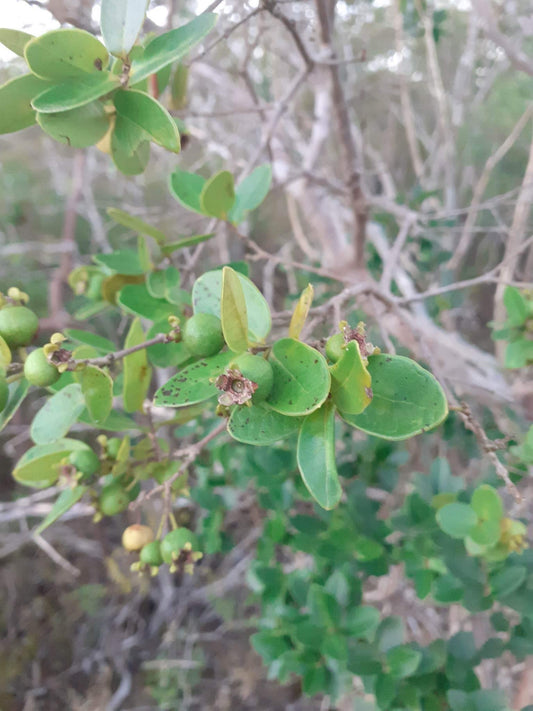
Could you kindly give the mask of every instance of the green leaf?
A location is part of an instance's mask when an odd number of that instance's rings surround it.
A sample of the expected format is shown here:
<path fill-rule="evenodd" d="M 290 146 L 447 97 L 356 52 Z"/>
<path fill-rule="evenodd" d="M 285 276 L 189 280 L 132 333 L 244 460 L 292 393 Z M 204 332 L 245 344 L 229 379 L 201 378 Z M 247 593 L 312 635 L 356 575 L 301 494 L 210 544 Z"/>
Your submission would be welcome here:
<path fill-rule="evenodd" d="M 507 345 L 504 364 L 506 368 L 511 369 L 523 368 L 524 367 L 533 361 L 533 340 L 529 340 L 526 338 L 520 338 Z"/>
<path fill-rule="evenodd" d="M 383 710 L 387 710 L 392 708 L 392 702 L 396 695 L 397 685 L 396 681 L 389 675 L 381 672 L 377 677 L 375 684 L 374 691 L 375 696 L 378 707 Z"/>
<path fill-rule="evenodd" d="M 276 411 L 289 416 L 305 415 L 319 408 L 326 399 L 329 393 L 331 381 L 329 370 L 325 358 L 316 350 L 305 344 L 293 339 L 285 338 L 276 342 L 272 347 L 269 359 L 274 372 L 274 383 L 272 391 L 267 400 L 269 405 Z"/>
<path fill-rule="evenodd" d="M 490 546 L 494 545 L 499 541 L 501 533 L 500 521 L 496 519 L 491 519 L 487 520 L 481 520 L 470 532 L 469 536 L 472 541 L 479 546 Z"/>
<path fill-rule="evenodd" d="M 36 114 L 31 104 L 32 100 L 50 86 L 50 83 L 31 74 L 28 74 L 15 78 L 0 86 L 0 104 L 3 108 L 0 112 L 0 134 L 4 134 L 19 131 L 36 123 Z"/>
<path fill-rule="evenodd" d="M 43 35 L 36 37 L 26 44 L 24 51 L 25 58 L 32 73 L 41 78 L 57 82 L 84 77 L 88 74 L 99 73 L 108 66 L 109 55 L 104 45 L 90 33 L 79 29 L 60 29 L 48 32 Z"/>
<path fill-rule="evenodd" d="M 404 642 L 405 632 L 404 623 L 401 617 L 393 615 L 383 619 L 378 628 L 375 641 L 377 644 L 380 652 L 385 653 L 392 648 L 402 644 Z"/>
<path fill-rule="evenodd" d="M 491 485 L 480 485 L 473 493 L 471 501 L 471 506 L 481 520 L 494 520 L 499 522 L 503 515 L 503 503 L 497 491 Z"/>
<path fill-rule="evenodd" d="M 173 294 L 179 292 L 180 280 L 180 273 L 175 267 L 171 266 L 164 269 L 156 270 L 148 274 L 146 284 L 147 289 L 153 298 L 164 299 L 172 302 Z M 167 330 L 168 332 L 168 323 Z"/>
<path fill-rule="evenodd" d="M 146 350 L 150 361 L 153 365 L 163 368 L 180 366 L 191 358 L 190 354 L 183 343 L 164 343 L 151 346 Z M 160 333 L 169 333 L 170 327 L 167 319 L 163 320 L 155 323 L 150 329 L 147 334 L 147 339 L 151 339 Z"/>
<path fill-rule="evenodd" d="M 514 565 L 507 566 L 490 576 L 490 583 L 493 594 L 499 598 L 504 598 L 517 590 L 523 583 L 527 576 L 528 571 L 525 565 Z"/>
<path fill-rule="evenodd" d="M 469 535 L 472 530 L 478 523 L 478 518 L 474 510 L 468 504 L 455 502 L 447 504 L 439 509 L 436 516 L 437 521 L 440 527 L 445 533 L 454 538 L 463 538 Z"/>
<path fill-rule="evenodd" d="M 289 326 L 289 337 L 296 339 L 299 339 L 300 334 L 304 326 L 313 300 L 314 292 L 312 284 L 308 284 L 306 288 L 302 292 L 293 312 Z"/>
<path fill-rule="evenodd" d="M 176 170 L 170 175 L 169 184 L 170 191 L 177 200 L 186 208 L 200 214 L 204 214 L 200 202 L 200 196 L 206 183 L 206 179 L 199 175 L 181 170 Z"/>
<path fill-rule="evenodd" d="M 235 356 L 232 352 L 228 351 L 196 362 L 180 371 L 156 391 L 154 399 L 154 404 L 170 407 L 182 407 L 207 400 L 215 396 L 218 392 L 212 380 L 220 375 Z"/>
<path fill-rule="evenodd" d="M 218 18 L 214 13 L 204 13 L 182 27 L 172 30 L 156 37 L 147 44 L 143 55 L 139 60 L 132 63 L 130 83 L 134 84 L 183 57 L 193 47 L 203 39 L 214 27 Z"/>
<path fill-rule="evenodd" d="M 226 219 L 231 208 L 235 200 L 234 181 L 231 173 L 227 171 L 222 171 L 209 178 L 203 187 L 199 200 L 201 210 L 204 214 L 221 219 Z"/>
<path fill-rule="evenodd" d="M 229 213 L 228 219 L 235 224 L 242 222 L 245 218 L 248 212 L 255 209 L 262 203 L 269 191 L 272 178 L 272 170 L 270 164 L 264 164 L 255 168 L 237 187 L 235 191 L 235 201 Z"/>
<path fill-rule="evenodd" d="M 269 445 L 281 439 L 288 437 L 299 429 L 302 419 L 298 417 L 287 417 L 272 410 L 262 403 L 248 407 L 236 407 L 231 414 L 228 424 L 228 432 L 237 441 L 258 446 Z"/>
<path fill-rule="evenodd" d="M 38 445 L 51 443 L 63 437 L 77 420 L 85 405 L 81 387 L 73 382 L 51 396 L 34 417 L 30 430 L 31 439 Z"/>
<path fill-rule="evenodd" d="M 133 151 L 130 155 L 117 143 L 115 131 L 114 130 L 111 141 L 111 153 L 113 161 L 118 169 L 125 175 L 137 175 L 142 173 L 145 169 L 149 161 L 150 155 L 150 145 L 148 141 L 141 142 Z"/>
<path fill-rule="evenodd" d="M 79 501 L 87 490 L 88 487 L 83 485 L 78 485 L 72 489 L 70 488 L 64 490 L 59 495 L 50 511 L 35 531 L 36 534 L 40 534 L 47 528 L 62 516 Z"/>
<path fill-rule="evenodd" d="M 80 382 L 87 410 L 93 422 L 97 423 L 101 423 L 105 421 L 111 412 L 113 401 L 113 380 L 107 372 L 97 367 L 89 365 L 84 368 L 80 376 Z"/>
<path fill-rule="evenodd" d="M 61 439 L 49 444 L 37 445 L 31 448 L 19 459 L 12 473 L 14 479 L 19 483 L 37 488 L 45 488 L 54 484 L 59 477 L 59 470 L 58 466 L 71 452 L 89 449 L 88 445 L 77 440 L 69 439 Z"/>
<path fill-rule="evenodd" d="M 134 412 L 141 409 L 150 385 L 152 370 L 148 363 L 146 349 L 142 349 L 127 356 L 123 359 L 123 405 L 126 412 Z M 145 341 L 145 336 L 139 318 L 136 318 L 132 323 L 128 332 L 124 345 L 125 349 L 141 344 Z"/>
<path fill-rule="evenodd" d="M 43 131 L 59 142 L 77 148 L 84 148 L 95 144 L 105 135 L 109 128 L 109 119 L 101 102 L 93 102 L 82 107 L 58 113 L 37 113 L 37 120 Z"/>
<path fill-rule="evenodd" d="M 504 291 L 503 302 L 507 312 L 508 324 L 513 327 L 519 327 L 523 325 L 528 318 L 529 314 L 528 304 L 525 298 L 519 290 L 515 287 L 507 286 Z"/>
<path fill-rule="evenodd" d="M 103 39 L 106 46 L 110 53 L 119 57 L 126 58 L 135 43 L 143 24 L 149 0 L 102 0 L 100 21 Z"/>
<path fill-rule="evenodd" d="M 0 336 L 0 369 L 4 369 L 11 363 L 12 357 L 11 350 L 2 336 Z"/>
<path fill-rule="evenodd" d="M 359 346 L 356 341 L 350 341 L 345 347 L 339 360 L 330 368 L 331 378 L 331 392 L 333 400 L 336 406 L 343 414 L 354 415 L 360 414 L 372 401 L 371 376 L 361 356 Z"/>
<path fill-rule="evenodd" d="M 236 353 L 240 353 L 246 351 L 248 347 L 248 324 L 246 304 L 244 294 L 239 275 L 229 267 L 224 267 L 222 271 L 221 319 L 222 328 L 224 339 L 230 350 Z"/>
<path fill-rule="evenodd" d="M 154 141 L 168 150 L 176 153 L 180 151 L 180 136 L 176 125 L 169 113 L 159 102 L 144 92 L 131 89 L 114 92 L 114 104 L 118 114 L 126 118 L 148 134 Z"/>
<path fill-rule="evenodd" d="M 54 113 L 66 111 L 88 104 L 117 89 L 120 83 L 119 78 L 107 72 L 101 72 L 97 74 L 89 74 L 81 76 L 75 80 L 69 80 L 51 87 L 38 94 L 31 102 L 34 109 L 42 113 Z"/>
<path fill-rule="evenodd" d="M 139 256 L 137 251 L 125 249 L 126 250 L 119 250 L 106 254 L 99 254 L 94 256 L 93 260 L 97 263 L 105 266 L 109 269 L 118 273 L 128 275 L 140 275 L 144 273 L 139 260 Z"/>
<path fill-rule="evenodd" d="M 14 53 L 21 57 L 24 57 L 24 49 L 27 43 L 35 37 L 23 31 L 15 30 L 16 29 L 0 28 L 0 44 L 2 44 Z"/>
<path fill-rule="evenodd" d="M 115 350 L 115 345 L 109 340 L 97 334 L 79 329 L 65 329 L 64 332 L 68 339 L 76 343 L 92 346 L 96 350 L 106 354 Z"/>
<path fill-rule="evenodd" d="M 325 403 L 322 407 L 308 415 L 302 423 L 299 435 L 297 449 L 297 460 L 301 476 L 312 497 L 325 509 L 333 509 L 338 503 L 342 495 L 342 490 L 339 482 L 335 459 L 334 409 L 330 403 Z"/>
<path fill-rule="evenodd" d="M 25 397 L 29 388 L 29 382 L 24 379 L 9 384 L 9 396 L 8 401 L 4 409 L 0 413 L 0 431 L 2 431 L 9 422 L 18 409 Z"/>
<path fill-rule="evenodd" d="M 380 615 L 379 610 L 373 607 L 362 605 L 348 610 L 346 616 L 345 627 L 353 638 L 357 637 L 368 638 L 373 634 L 379 625 Z"/>
<path fill-rule="evenodd" d="M 105 430 L 115 432 L 123 432 L 131 430 L 141 430 L 140 426 L 130 417 L 121 412 L 115 411 L 111 411 L 111 412 L 104 422 L 99 423 L 98 428 L 100 430 Z M 93 422 L 88 413 L 85 409 L 80 416 L 79 421 L 89 425 L 93 425 Z"/>
<path fill-rule="evenodd" d="M 271 318 L 269 306 L 261 293 L 253 283 L 245 276 L 239 273 L 238 276 L 243 290 L 247 313 L 249 331 L 248 336 L 249 341 L 263 342 L 271 328 Z M 196 280 L 193 286 L 192 293 L 193 308 L 195 313 L 209 313 L 220 318 L 221 312 L 222 270 L 214 270 L 205 273 Z"/>
<path fill-rule="evenodd" d="M 185 108 L 187 104 L 187 90 L 189 69 L 187 65 L 180 62 L 176 67 L 172 78 L 171 89 L 171 96 L 170 103 L 173 110 L 177 111 Z"/>
<path fill-rule="evenodd" d="M 137 235 L 137 253 L 140 265 L 142 269 L 145 273 L 150 271 L 153 267 L 150 250 L 146 237 L 142 235 Z"/>
<path fill-rule="evenodd" d="M 161 247 L 161 251 L 163 255 L 167 256 L 180 249 L 191 247 L 211 239 L 215 236 L 215 233 L 208 233 L 210 234 L 199 235 L 195 235 L 182 239 L 178 241 L 166 244 Z"/>
<path fill-rule="evenodd" d="M 405 439 L 434 428 L 445 419 L 448 413 L 446 397 L 440 385 L 431 373 L 425 370 L 414 361 L 406 357 L 380 354 L 368 357 L 368 370 L 371 376 L 373 396 L 371 404 L 359 415 L 347 415 L 339 412 L 347 423 L 363 431 L 385 439 L 396 440 Z"/>
<path fill-rule="evenodd" d="M 408 677 L 414 675 L 420 663 L 422 656 L 421 652 L 406 645 L 394 647 L 388 650 L 386 654 L 386 660 L 389 670 L 390 675 L 394 678 L 399 679 Z"/>
<path fill-rule="evenodd" d="M 142 317 L 155 322 L 159 322 L 167 319 L 169 315 L 174 314 L 176 310 L 174 306 L 163 299 L 156 299 L 149 293 L 145 284 L 128 284 L 122 288 L 118 296 L 118 303 L 125 311 Z"/>
<path fill-rule="evenodd" d="M 164 233 L 140 219 L 118 208 L 108 208 L 107 213 L 110 218 L 116 222 L 130 229 L 135 232 L 153 237 L 159 245 L 166 243 L 166 237 Z"/>

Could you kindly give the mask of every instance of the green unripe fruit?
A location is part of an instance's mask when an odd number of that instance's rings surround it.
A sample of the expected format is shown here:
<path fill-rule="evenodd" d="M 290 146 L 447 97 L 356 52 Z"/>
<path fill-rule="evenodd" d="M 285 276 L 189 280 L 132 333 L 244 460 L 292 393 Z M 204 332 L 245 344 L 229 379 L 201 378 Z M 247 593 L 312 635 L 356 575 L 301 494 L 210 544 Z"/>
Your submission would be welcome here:
<path fill-rule="evenodd" d="M 97 455 L 92 449 L 82 450 L 70 453 L 69 462 L 81 473 L 86 476 L 93 476 L 100 468 L 100 461 Z"/>
<path fill-rule="evenodd" d="M 179 557 L 180 553 L 188 543 L 190 546 L 190 550 L 198 550 L 198 540 L 195 534 L 185 528 L 179 528 L 168 533 L 161 542 L 160 550 L 164 562 L 170 564 L 174 561 L 174 559 Z"/>
<path fill-rule="evenodd" d="M 0 412 L 2 412 L 6 406 L 8 401 L 9 396 L 9 392 L 8 385 L 4 377 L 0 375 Z"/>
<path fill-rule="evenodd" d="M 206 357 L 214 355 L 220 351 L 224 344 L 224 339 L 222 331 L 221 320 L 213 314 L 199 313 L 192 316 L 185 324 L 183 329 L 182 340 L 188 351 L 194 356 L 200 358 Z"/>
<path fill-rule="evenodd" d="M 274 379 L 273 370 L 271 365 L 263 356 L 246 353 L 237 358 L 234 362 L 235 367 L 239 370 L 244 377 L 257 384 L 257 388 L 252 397 L 252 402 L 257 403 L 266 399 L 272 390 Z"/>
<path fill-rule="evenodd" d="M 343 346 L 345 345 L 344 337 L 342 333 L 337 333 L 329 338 L 326 344 L 325 350 L 327 358 L 334 363 L 338 361 L 344 352 Z"/>
<path fill-rule="evenodd" d="M 46 387 L 55 383 L 59 379 L 60 374 L 55 366 L 48 361 L 43 349 L 39 348 L 29 354 L 24 364 L 24 375 L 30 384 L 41 387 Z"/>
<path fill-rule="evenodd" d="M 25 306 L 6 306 L 0 310 L 0 334 L 4 339 L 10 348 L 16 348 L 28 345 L 33 339 L 37 331 L 39 323 L 38 319 L 35 313 Z"/>
<path fill-rule="evenodd" d="M 98 502 L 100 512 L 107 516 L 112 516 L 125 510 L 128 506 L 130 502 L 128 494 L 119 483 L 115 482 L 104 487 L 101 491 Z"/>
<path fill-rule="evenodd" d="M 141 549 L 139 558 L 141 563 L 146 564 L 150 566 L 160 566 L 164 562 L 161 553 L 160 541 L 153 541 L 148 543 Z"/>

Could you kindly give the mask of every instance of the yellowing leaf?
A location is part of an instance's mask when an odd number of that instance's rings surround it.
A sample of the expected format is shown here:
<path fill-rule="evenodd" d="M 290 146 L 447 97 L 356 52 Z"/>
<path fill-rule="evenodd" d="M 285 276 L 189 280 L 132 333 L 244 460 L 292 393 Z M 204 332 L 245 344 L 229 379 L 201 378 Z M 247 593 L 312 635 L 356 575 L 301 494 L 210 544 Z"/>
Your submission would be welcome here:
<path fill-rule="evenodd" d="M 123 361 L 123 375 L 124 379 L 123 392 L 123 404 L 125 412 L 133 412 L 141 409 L 149 387 L 151 378 L 151 369 L 148 363 L 146 350 L 142 349 L 131 354 L 125 357 Z M 132 323 L 124 344 L 125 348 L 130 348 L 144 342 L 145 338 L 139 318 L 136 318 Z"/>
<path fill-rule="evenodd" d="M 0 338 L 0 368 L 4 368 L 11 363 L 11 352 L 9 347 L 1 335 Z"/>
<path fill-rule="evenodd" d="M 311 306 L 314 294 L 313 285 L 309 284 L 303 291 L 292 315 L 289 330 L 289 337 L 296 339 L 298 339 L 307 317 Z"/>
<path fill-rule="evenodd" d="M 248 349 L 248 323 L 246 303 L 242 286 L 240 281 L 235 271 L 229 267 L 224 267 L 222 277 L 221 317 L 223 336 L 230 350 L 238 354 Z"/>

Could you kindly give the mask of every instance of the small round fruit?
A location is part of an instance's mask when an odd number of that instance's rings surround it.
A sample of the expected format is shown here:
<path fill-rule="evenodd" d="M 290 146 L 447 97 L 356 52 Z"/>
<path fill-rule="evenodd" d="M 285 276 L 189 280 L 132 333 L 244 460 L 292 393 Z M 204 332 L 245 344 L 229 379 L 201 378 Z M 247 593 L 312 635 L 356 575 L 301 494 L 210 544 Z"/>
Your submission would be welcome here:
<path fill-rule="evenodd" d="M 4 377 L 0 376 L 0 412 L 2 412 L 6 406 L 8 401 L 9 396 L 9 392 L 8 385 Z"/>
<path fill-rule="evenodd" d="M 6 306 L 0 310 L 0 334 L 4 339 L 10 348 L 16 348 L 28 345 L 33 339 L 37 331 L 39 323 L 38 318 L 35 313 L 25 306 L 18 306 Z"/>
<path fill-rule="evenodd" d="M 344 353 L 343 347 L 345 343 L 344 337 L 342 333 L 337 333 L 329 338 L 326 344 L 325 350 L 327 358 L 334 363 L 336 363 Z"/>
<path fill-rule="evenodd" d="M 130 500 L 127 493 L 119 483 L 114 482 L 104 487 L 101 491 L 98 502 L 101 513 L 107 516 L 112 516 L 123 511 L 128 507 Z"/>
<path fill-rule="evenodd" d="M 274 378 L 273 371 L 271 364 L 261 356 L 245 353 L 237 358 L 234 362 L 235 366 L 241 373 L 246 378 L 257 384 L 257 388 L 252 397 L 252 402 L 257 403 L 266 399 L 272 390 Z"/>
<path fill-rule="evenodd" d="M 187 320 L 183 329 L 183 342 L 188 351 L 194 356 L 201 358 L 214 355 L 220 351 L 224 344 L 224 339 L 220 319 L 212 314 L 201 313 L 197 313 Z"/>
<path fill-rule="evenodd" d="M 71 453 L 69 459 L 70 463 L 76 468 L 76 470 L 87 476 L 93 476 L 100 468 L 100 461 L 95 452 L 91 449 L 75 451 Z"/>
<path fill-rule="evenodd" d="M 153 541 L 154 537 L 152 529 L 148 526 L 139 524 L 134 524 L 125 529 L 122 535 L 122 544 L 125 549 L 129 551 L 139 551 L 145 546 Z"/>
<path fill-rule="evenodd" d="M 139 555 L 140 562 L 152 566 L 160 566 L 164 562 L 161 553 L 160 541 L 152 541 L 143 546 L 140 552 L 140 557 Z"/>
<path fill-rule="evenodd" d="M 46 387 L 52 385 L 59 379 L 60 375 L 56 367 L 49 362 L 42 347 L 29 354 L 24 364 L 24 375 L 30 384 L 41 387 Z"/>
<path fill-rule="evenodd" d="M 160 550 L 164 562 L 170 564 L 178 557 L 186 544 L 190 544 L 192 550 L 198 549 L 198 540 L 195 534 L 185 528 L 181 527 L 168 533 L 161 542 Z"/>

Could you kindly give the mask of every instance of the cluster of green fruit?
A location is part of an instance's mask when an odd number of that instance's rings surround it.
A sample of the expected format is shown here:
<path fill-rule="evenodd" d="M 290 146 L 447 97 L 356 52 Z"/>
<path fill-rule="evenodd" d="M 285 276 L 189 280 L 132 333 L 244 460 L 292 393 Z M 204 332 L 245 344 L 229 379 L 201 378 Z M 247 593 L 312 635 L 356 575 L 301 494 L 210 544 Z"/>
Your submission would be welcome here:
<path fill-rule="evenodd" d="M 151 575 L 156 575 L 161 565 L 169 564 L 171 572 L 182 571 L 188 573 L 192 573 L 195 563 L 202 558 L 202 553 L 198 551 L 198 539 L 189 529 L 182 527 L 177 528 L 169 532 L 160 540 L 154 540 L 153 530 L 148 525 L 134 524 L 125 529 L 122 536 L 123 547 L 128 551 L 139 554 L 138 561 L 132 564 L 131 569 L 141 572 L 149 569 Z"/>
<path fill-rule="evenodd" d="M 221 319 L 214 315 L 205 313 L 197 313 L 187 320 L 183 328 L 182 337 L 183 342 L 188 351 L 195 357 L 202 358 L 213 356 L 222 350 L 225 344 L 222 328 Z M 255 403 L 265 400 L 271 392 L 274 380 L 274 376 L 271 364 L 262 356 L 249 353 L 244 353 L 237 356 L 229 366 L 231 370 L 236 370 L 246 379 L 253 383 L 255 387 L 251 400 Z"/>

